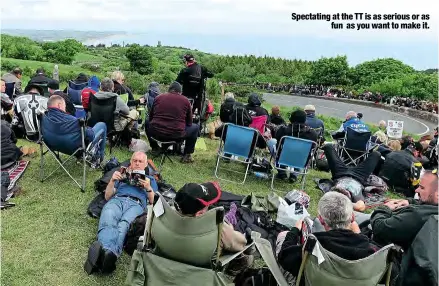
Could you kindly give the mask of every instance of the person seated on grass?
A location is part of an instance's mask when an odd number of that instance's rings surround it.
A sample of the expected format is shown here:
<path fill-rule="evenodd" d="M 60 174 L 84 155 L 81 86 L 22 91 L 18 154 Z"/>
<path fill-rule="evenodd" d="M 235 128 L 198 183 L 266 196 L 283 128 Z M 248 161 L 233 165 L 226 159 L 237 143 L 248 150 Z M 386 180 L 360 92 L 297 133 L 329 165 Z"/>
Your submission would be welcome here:
<path fill-rule="evenodd" d="M 267 124 L 271 124 L 276 126 L 285 125 L 287 124 L 280 114 L 280 107 L 276 105 L 272 107 L 272 112 L 269 116 L 267 122 Z"/>
<path fill-rule="evenodd" d="M 127 94 L 128 96 L 127 105 L 130 107 L 134 107 L 145 103 L 145 99 L 146 98 L 142 97 L 136 100 L 133 95 L 132 91 L 124 84 L 125 80 L 125 77 L 123 73 L 119 71 L 114 71 L 112 74 L 111 79 L 113 80 L 114 86 L 114 93 L 118 94 L 119 95 Z"/>
<path fill-rule="evenodd" d="M 231 122 L 231 118 L 233 111 L 236 102 L 234 94 L 230 92 L 227 92 L 225 95 L 225 99 L 220 108 L 220 119 L 222 123 L 226 123 Z"/>
<path fill-rule="evenodd" d="M 106 99 L 110 98 L 117 97 L 116 102 L 115 116 L 116 115 L 114 126 L 115 131 L 121 132 L 126 128 L 131 129 L 138 117 L 138 112 L 135 110 L 130 110 L 126 103 L 114 92 L 114 83 L 109 77 L 102 79 L 101 86 L 101 90 L 94 95 L 98 99 Z"/>
<path fill-rule="evenodd" d="M 76 109 L 69 96 L 60 90 L 59 89 L 59 82 L 55 80 L 51 80 L 48 84 L 48 89 L 49 93 L 51 96 L 55 94 L 61 96 L 64 100 L 66 104 L 66 112 L 71 115 L 75 116 L 76 110 Z"/>
<path fill-rule="evenodd" d="M 381 248 L 366 236 L 362 235 L 359 227 L 355 220 L 355 216 L 352 203 L 346 196 L 337 192 L 330 191 L 324 194 L 318 202 L 318 219 L 326 231 L 316 232 L 313 233 L 324 249 L 346 260 L 357 260 L 365 258 L 372 255 Z M 286 231 L 279 233 L 276 243 L 276 252 L 279 265 L 288 273 L 284 273 L 287 277 L 291 275 L 297 277 L 302 260 L 303 250 L 303 246 L 301 243 L 302 220 L 298 220 L 295 226 L 290 231 Z"/>
<path fill-rule="evenodd" d="M 393 188 L 396 192 L 401 193 L 408 197 L 413 197 L 415 194 L 415 190 L 419 181 L 419 177 L 422 166 L 418 159 L 419 155 L 422 151 L 422 146 L 418 141 L 406 147 L 405 150 L 391 152 L 385 156 L 385 160 L 380 169 L 379 176 L 386 182 L 389 187 Z"/>
<path fill-rule="evenodd" d="M 201 216 L 206 213 L 211 205 L 216 203 L 220 199 L 222 191 L 217 182 L 208 182 L 203 184 L 191 183 L 187 183 L 178 191 L 174 200 L 174 204 L 175 208 L 182 216 L 195 217 Z M 221 240 L 221 249 L 226 252 L 235 253 L 244 250 L 247 243 L 247 239 L 242 233 L 235 231 L 232 225 L 225 220 L 222 227 Z M 252 265 L 254 257 L 250 255 L 243 254 L 231 262 L 226 271 L 229 275 L 234 275 Z"/>
<path fill-rule="evenodd" d="M 388 142 L 388 137 L 386 133 L 386 122 L 383 120 L 381 120 L 378 125 L 379 130 L 374 133 L 372 139 L 374 142 L 381 144 L 387 144 Z M 375 140 L 373 140 L 374 138 Z"/>
<path fill-rule="evenodd" d="M 419 200 L 410 198 L 406 199 L 394 199 L 389 201 L 383 206 L 377 207 L 371 216 L 371 224 L 374 241 L 382 245 L 392 243 L 402 247 L 405 252 L 411 245 L 417 234 L 427 220 L 433 215 L 438 215 L 438 178 L 437 169 L 426 171 L 421 178 L 420 184 L 415 191 L 419 196 Z"/>
<path fill-rule="evenodd" d="M 71 143 L 70 150 L 74 151 L 82 145 L 81 137 L 77 135 L 80 127 L 77 118 L 71 115 L 66 112 L 66 104 L 62 96 L 54 94 L 50 97 L 47 103 L 48 110 L 46 115 L 43 118 L 41 124 L 41 130 L 44 140 L 48 145 L 58 147 L 57 143 L 60 138 L 69 137 Z M 106 124 L 102 122 L 98 122 L 93 128 L 86 127 L 85 132 L 86 147 L 91 142 L 96 143 L 101 139 L 102 139 L 99 145 L 99 158 L 93 163 L 99 165 L 103 162 L 105 153 L 106 135 L 107 129 Z M 102 131 L 100 137 L 95 135 Z"/>
<path fill-rule="evenodd" d="M 1 167 L 2 169 L 10 166 L 20 159 L 23 153 L 16 145 L 17 139 L 14 132 L 10 127 L 9 123 L 1 119 Z"/>
<path fill-rule="evenodd" d="M 43 68 L 39 68 L 36 70 L 36 74 L 32 77 L 28 83 L 28 85 L 33 84 L 40 84 L 45 85 L 43 84 L 48 84 L 50 80 L 52 80 L 51 78 L 47 77 Z"/>
<path fill-rule="evenodd" d="M 193 123 L 192 109 L 188 98 L 182 95 L 182 86 L 177 82 L 173 82 L 170 86 L 167 93 L 162 94 L 156 97 L 149 115 L 149 119 L 145 125 L 145 130 L 152 149 L 158 150 L 158 144 L 152 138 L 161 141 L 180 141 L 185 140 L 185 149 L 184 147 L 182 162 L 185 163 L 191 163 L 194 161 L 191 155 L 195 152 L 195 147 L 199 132 L 199 125 Z"/>
<path fill-rule="evenodd" d="M 334 148 L 333 144 L 327 143 L 322 148 L 327 159 L 329 168 L 331 172 L 332 178 L 335 184 L 331 190 L 339 192 L 350 198 L 353 203 L 354 210 L 362 212 L 366 209 L 365 203 L 365 199 L 363 195 L 364 185 L 369 177 L 372 173 L 381 157 L 379 152 L 374 151 L 362 162 L 359 165 L 351 167 L 347 166 L 341 159 Z"/>
<path fill-rule="evenodd" d="M 5 93 L 6 89 L 6 84 L 5 82 L 2 78 L 0 81 L 0 86 L 1 106 L 1 115 L 2 119 L 4 119 L 9 122 L 11 122 L 14 114 L 13 110 L 14 104 L 10 97 Z"/>
<path fill-rule="evenodd" d="M 268 117 L 269 115 L 268 111 L 265 108 L 261 107 L 261 101 L 259 98 L 258 94 L 254 93 L 249 94 L 248 103 L 246 106 L 246 108 L 249 112 L 252 117 L 260 116 L 264 115 Z"/>
<path fill-rule="evenodd" d="M 22 92 L 22 80 L 21 82 L 22 75 L 22 71 L 19 67 L 15 67 L 12 71 L 3 75 L 1 79 L 4 80 L 5 83 L 14 83 L 15 95 L 16 96 L 20 95 Z"/>
<path fill-rule="evenodd" d="M 145 173 L 145 168 L 147 168 L 147 155 L 142 152 L 134 152 L 131 158 L 129 167 L 120 171 L 115 171 L 105 190 L 105 198 L 107 201 L 102 210 L 99 222 L 97 241 L 93 242 L 88 251 L 88 256 L 83 268 L 89 275 L 95 272 L 101 272 L 105 274 L 112 273 L 116 267 L 116 262 L 122 253 L 125 237 L 129 229 L 131 223 L 146 210 L 148 204 L 153 204 L 154 200 L 154 192 L 158 191 L 157 183 L 153 176 L 146 175 L 144 179 L 140 178 L 136 181 L 133 174 Z"/>

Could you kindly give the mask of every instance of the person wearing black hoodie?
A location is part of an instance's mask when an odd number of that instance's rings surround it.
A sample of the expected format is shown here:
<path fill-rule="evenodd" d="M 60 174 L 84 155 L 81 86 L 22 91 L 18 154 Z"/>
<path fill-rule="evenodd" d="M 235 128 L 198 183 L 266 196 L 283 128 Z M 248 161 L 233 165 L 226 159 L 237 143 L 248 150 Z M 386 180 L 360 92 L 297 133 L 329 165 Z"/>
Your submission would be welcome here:
<path fill-rule="evenodd" d="M 323 195 L 318 204 L 318 218 L 324 227 L 326 231 L 318 232 L 313 233 L 323 248 L 328 251 L 344 259 L 352 261 L 365 258 L 373 254 L 381 248 L 366 236 L 361 234 L 360 228 L 356 222 L 351 201 L 345 196 L 337 192 L 330 191 Z M 278 236 L 276 244 L 276 252 L 279 264 L 283 269 L 295 277 L 297 277 L 302 259 L 302 250 L 303 246 L 301 240 L 302 220 L 299 220 L 294 228 L 287 232 L 281 232 Z M 300 285 L 304 285 L 303 279 Z"/>
<path fill-rule="evenodd" d="M 259 116 L 266 115 L 268 118 L 269 114 L 268 112 L 265 108 L 261 107 L 261 103 L 262 104 L 257 94 L 255 93 L 251 93 L 248 99 L 248 104 L 245 106 L 246 108 L 249 112 L 252 117 L 255 116 Z"/>
<path fill-rule="evenodd" d="M 236 101 L 233 93 L 228 92 L 228 93 L 225 94 L 225 101 L 221 104 L 220 111 L 220 118 L 221 122 L 226 123 L 230 122 L 230 118 L 233 112 L 233 111 Z"/>

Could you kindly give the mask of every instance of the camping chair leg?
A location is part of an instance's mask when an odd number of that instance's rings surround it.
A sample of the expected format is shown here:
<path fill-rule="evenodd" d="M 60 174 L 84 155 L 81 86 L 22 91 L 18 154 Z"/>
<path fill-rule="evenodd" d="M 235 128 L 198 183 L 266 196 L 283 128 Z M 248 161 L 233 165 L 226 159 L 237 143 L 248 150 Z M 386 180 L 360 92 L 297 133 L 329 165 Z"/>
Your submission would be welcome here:
<path fill-rule="evenodd" d="M 241 184 L 245 184 L 246 179 L 248 174 L 251 163 L 251 162 L 247 164 L 246 173 L 245 171 L 244 179 Z"/>
<path fill-rule="evenodd" d="M 305 174 L 307 173 L 303 174 L 301 181 L 301 190 L 304 191 L 305 189 L 304 188 L 306 179 L 306 175 L 308 174 Z"/>
<path fill-rule="evenodd" d="M 390 262 L 388 267 L 389 267 L 386 274 L 386 280 L 385 285 L 388 286 L 390 285 L 391 274 L 392 270 L 393 262 Z"/>
<path fill-rule="evenodd" d="M 221 156 L 217 155 L 217 161 L 215 170 L 214 174 L 216 178 L 220 179 L 218 175 L 218 170 L 220 161 L 220 157 Z"/>
<path fill-rule="evenodd" d="M 300 283 L 304 269 L 305 265 L 309 255 L 309 253 L 308 251 L 304 251 L 303 257 L 299 270 L 298 275 L 296 279 L 296 286 L 300 286 Z"/>
<path fill-rule="evenodd" d="M 64 166 L 64 164 L 65 164 L 75 157 L 75 154 L 78 152 L 73 153 L 68 159 L 63 162 L 61 162 L 60 158 L 53 152 L 49 149 L 48 152 L 50 152 L 57 162 L 58 162 L 59 166 L 53 171 L 43 179 L 43 181 L 47 179 L 52 176 L 55 172 L 61 168 L 67 173 L 67 174 L 74 182 L 80 189 L 81 187 L 81 186 L 72 176 L 67 170 Z"/>
<path fill-rule="evenodd" d="M 86 156 L 85 151 L 82 152 L 83 158 L 83 170 L 82 183 L 81 192 L 85 192 L 86 178 L 86 167 L 87 169 Z"/>
<path fill-rule="evenodd" d="M 40 146 L 40 157 L 41 155 L 40 160 L 40 182 L 43 182 L 44 178 L 44 152 L 43 143 L 41 143 Z"/>

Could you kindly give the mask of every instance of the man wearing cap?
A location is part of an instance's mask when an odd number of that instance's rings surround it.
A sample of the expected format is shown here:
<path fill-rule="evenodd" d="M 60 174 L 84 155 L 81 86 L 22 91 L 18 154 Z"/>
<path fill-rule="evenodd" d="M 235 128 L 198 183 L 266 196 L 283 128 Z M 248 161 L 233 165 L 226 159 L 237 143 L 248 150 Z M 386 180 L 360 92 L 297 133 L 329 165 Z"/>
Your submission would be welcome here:
<path fill-rule="evenodd" d="M 180 83 L 183 87 L 182 91 L 183 95 L 194 100 L 193 108 L 192 110 L 194 113 L 197 108 L 199 115 L 201 112 L 202 106 L 202 98 L 205 86 L 204 85 L 204 80 L 207 78 L 212 78 L 214 74 L 209 71 L 203 66 L 197 63 L 193 55 L 189 54 L 184 55 L 184 60 L 186 67 L 181 70 L 177 77 L 176 81 Z"/>
<path fill-rule="evenodd" d="M 406 147 L 406 149 L 389 153 L 386 157 L 384 163 L 381 168 L 379 174 L 389 186 L 395 189 L 395 191 L 403 194 L 408 197 L 413 197 L 415 194 L 415 190 L 419 182 L 419 177 L 422 165 L 417 158 L 423 149 L 422 145 L 418 142 L 414 142 Z"/>
<path fill-rule="evenodd" d="M 22 71 L 19 67 L 15 67 L 10 73 L 7 73 L 2 76 L 2 81 L 3 79 L 5 83 L 15 83 L 14 87 L 15 89 L 15 95 L 18 95 L 22 93 L 22 84 L 21 80 L 22 76 Z"/>
<path fill-rule="evenodd" d="M 313 105 L 306 105 L 304 109 L 304 110 L 306 114 L 306 120 L 305 124 L 314 129 L 320 129 L 319 135 L 322 136 L 323 136 L 324 132 L 324 125 L 323 121 L 315 117 L 315 106 Z"/>
<path fill-rule="evenodd" d="M 192 155 L 194 152 L 199 130 L 199 126 L 193 123 L 193 119 L 191 106 L 189 100 L 185 97 L 181 95 L 182 89 L 181 85 L 177 82 L 173 82 L 170 86 L 168 92 L 160 95 L 155 98 L 151 110 L 149 114 L 149 118 L 145 124 L 145 131 L 151 146 L 154 150 L 158 148 L 157 142 L 151 138 L 164 142 L 167 141 L 185 141 L 185 146 L 182 161 L 184 163 L 192 163 L 193 161 Z"/>
<path fill-rule="evenodd" d="M 110 273 L 114 271 L 116 267 L 115 263 L 117 259 L 122 253 L 124 241 L 130 225 L 135 218 L 143 213 L 148 204 L 152 204 L 154 200 L 154 194 L 158 189 L 157 183 L 153 176 L 146 175 L 144 180 L 139 178 L 138 183 L 133 183 L 128 174 L 139 173 L 145 174 L 145 170 L 147 167 L 147 155 L 142 152 L 135 152 L 131 158 L 129 167 L 120 171 L 115 171 L 105 190 L 105 198 L 107 201 L 102 210 L 99 222 L 98 239 L 89 248 L 87 261 L 85 262 L 84 269 L 89 275 L 97 271 L 104 273 Z"/>
<path fill-rule="evenodd" d="M 177 211 L 184 216 L 197 217 L 202 215 L 207 212 L 209 207 L 217 202 L 221 196 L 221 189 L 217 182 L 208 182 L 203 184 L 191 183 L 187 183 L 178 191 L 174 200 L 174 204 Z M 221 237 L 221 249 L 230 252 L 238 252 L 244 250 L 247 243 L 247 239 L 242 233 L 235 231 L 232 225 L 228 223 L 227 219 L 223 222 Z M 229 270 L 237 271 L 249 267 L 253 261 L 253 256 L 243 255 L 235 262 L 237 264 L 229 266 Z"/>
<path fill-rule="evenodd" d="M 38 68 L 40 69 L 37 69 L 36 73 L 30 80 L 28 84 L 28 85 L 33 84 L 48 84 L 51 79 L 45 75 L 45 72 L 43 68 Z"/>

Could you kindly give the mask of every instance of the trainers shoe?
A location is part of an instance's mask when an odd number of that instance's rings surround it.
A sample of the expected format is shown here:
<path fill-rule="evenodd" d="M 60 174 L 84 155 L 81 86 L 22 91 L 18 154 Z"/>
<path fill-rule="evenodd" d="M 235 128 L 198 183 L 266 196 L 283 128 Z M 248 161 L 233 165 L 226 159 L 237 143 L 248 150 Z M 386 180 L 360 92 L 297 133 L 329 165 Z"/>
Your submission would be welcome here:
<path fill-rule="evenodd" d="M 192 154 L 186 154 L 186 156 L 185 154 L 181 160 L 182 163 L 193 163 L 194 161 L 191 155 Z"/>
<path fill-rule="evenodd" d="M 108 250 L 106 250 L 103 256 L 102 267 L 102 273 L 106 274 L 110 274 L 116 269 L 116 265 L 117 257 L 112 251 Z"/>

